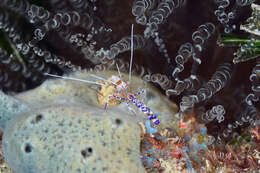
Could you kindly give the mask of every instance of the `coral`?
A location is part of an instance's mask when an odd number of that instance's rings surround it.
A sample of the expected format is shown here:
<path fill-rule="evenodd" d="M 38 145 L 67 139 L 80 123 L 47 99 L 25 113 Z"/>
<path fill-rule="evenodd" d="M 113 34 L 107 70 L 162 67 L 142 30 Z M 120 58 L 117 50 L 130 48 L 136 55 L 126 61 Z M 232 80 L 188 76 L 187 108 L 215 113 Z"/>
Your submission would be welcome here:
<path fill-rule="evenodd" d="M 246 172 L 250 170 L 252 171 L 254 170 L 258 170 L 259 168 L 258 160 L 257 157 L 254 156 L 254 151 L 250 148 L 246 147 L 236 148 L 234 152 L 230 146 L 226 146 L 228 153 L 224 154 L 226 153 L 219 151 L 208 151 L 206 154 L 206 158 L 210 160 L 211 164 L 215 165 L 216 168 L 218 164 L 219 165 L 226 165 L 222 168 L 226 171 L 229 170 L 234 172 L 241 171 Z"/>

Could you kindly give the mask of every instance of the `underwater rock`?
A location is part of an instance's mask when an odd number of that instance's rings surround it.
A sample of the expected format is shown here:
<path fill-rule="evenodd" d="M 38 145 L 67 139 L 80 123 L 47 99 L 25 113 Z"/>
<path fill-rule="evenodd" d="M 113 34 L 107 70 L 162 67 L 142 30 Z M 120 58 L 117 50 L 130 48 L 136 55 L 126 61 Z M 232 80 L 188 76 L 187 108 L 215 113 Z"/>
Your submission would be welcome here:
<path fill-rule="evenodd" d="M 25 104 L 20 101 L 17 100 L 4 94 L 1 90 L 0 92 L 0 131 L 4 131 L 2 130 L 4 129 L 6 124 L 18 114 L 22 112 L 28 111 L 29 109 L 29 107 Z"/>
<path fill-rule="evenodd" d="M 126 119 L 122 119 L 123 112 L 115 111 L 104 112 L 103 110 L 85 105 L 72 105 L 70 104 L 50 107 L 31 112 L 20 117 L 8 125 L 4 134 L 3 150 L 8 163 L 13 168 L 16 173 L 48 173 L 52 172 L 59 173 L 72 173 L 80 172 L 84 173 L 93 172 L 145 172 L 139 158 L 139 153 L 140 129 L 137 124 L 132 123 Z"/>
<path fill-rule="evenodd" d="M 0 173 L 13 173 L 13 172 L 9 167 L 5 161 L 2 150 L 2 145 L 0 145 Z M 2 135 L 3 135 L 1 131 L 0 132 L 0 143 L 2 143 Z"/>
<path fill-rule="evenodd" d="M 59 173 L 93 172 L 141 173 L 146 172 L 141 162 L 140 155 L 140 138 L 141 130 L 137 123 L 147 121 L 146 115 L 132 105 L 129 104 L 136 114 L 133 114 L 125 103 L 118 104 L 105 110 L 103 106 L 99 105 L 97 98 L 100 89 L 97 85 L 61 79 L 56 79 L 47 81 L 37 88 L 15 96 L 16 100 L 26 103 L 30 109 L 18 114 L 9 122 L 5 126 L 3 140 L 3 151 L 8 164 L 17 173 L 48 173 L 52 172 Z M 133 77 L 130 86 L 132 93 L 138 92 L 143 88 L 147 93 L 139 98 L 155 112 L 159 113 L 159 118 L 161 122 L 158 128 L 165 128 L 171 125 L 175 120 L 175 114 L 177 111 L 177 106 L 169 101 L 153 88 L 137 77 Z M 81 79 L 96 81 L 90 73 L 77 73 L 72 76 Z M 118 73 L 112 72 L 97 73 L 101 77 L 106 78 Z"/>

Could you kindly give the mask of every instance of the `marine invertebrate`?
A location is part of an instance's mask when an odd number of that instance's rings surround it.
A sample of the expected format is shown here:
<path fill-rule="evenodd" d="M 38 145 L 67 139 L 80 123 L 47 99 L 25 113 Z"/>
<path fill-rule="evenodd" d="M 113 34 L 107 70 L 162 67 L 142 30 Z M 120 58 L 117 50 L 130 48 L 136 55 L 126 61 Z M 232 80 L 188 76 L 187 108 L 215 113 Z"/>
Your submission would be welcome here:
<path fill-rule="evenodd" d="M 215 118 L 217 119 L 219 123 L 222 121 L 224 121 L 224 117 L 223 115 L 225 114 L 225 110 L 223 106 L 222 105 L 218 105 L 211 108 L 211 109 L 206 112 L 207 113 L 202 114 L 201 118 L 204 123 L 207 123 L 211 121 Z"/>

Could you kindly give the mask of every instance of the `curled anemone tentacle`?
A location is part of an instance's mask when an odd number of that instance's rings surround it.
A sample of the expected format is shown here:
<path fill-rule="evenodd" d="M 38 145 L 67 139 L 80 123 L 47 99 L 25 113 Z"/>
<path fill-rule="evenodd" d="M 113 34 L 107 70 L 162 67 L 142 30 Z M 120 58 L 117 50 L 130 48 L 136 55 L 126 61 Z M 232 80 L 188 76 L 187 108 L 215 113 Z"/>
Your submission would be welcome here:
<path fill-rule="evenodd" d="M 206 83 L 206 85 L 199 89 L 197 93 L 198 102 L 201 102 L 207 99 L 209 99 L 215 94 L 223 88 L 228 83 L 231 78 L 232 73 L 232 69 L 233 65 L 230 63 L 223 63 L 225 64 L 221 65 L 213 75 L 211 79 Z"/>
<path fill-rule="evenodd" d="M 254 0 L 236 0 L 236 3 L 240 6 L 246 6 L 251 4 L 256 1 Z"/>
<path fill-rule="evenodd" d="M 162 0 L 158 5 L 157 9 L 154 10 L 149 17 L 148 21 L 146 25 L 146 30 L 145 28 L 144 34 L 145 38 L 150 38 L 148 37 L 154 36 L 155 33 L 159 28 L 158 24 L 159 25 L 173 12 L 175 8 L 178 8 L 185 5 L 186 1 L 187 0 Z"/>
<path fill-rule="evenodd" d="M 218 106 L 213 106 L 212 109 L 208 110 L 206 113 L 202 114 L 201 119 L 204 123 L 208 123 L 215 119 L 215 118 L 217 119 L 219 123 L 223 121 L 224 119 L 225 110 L 223 106 L 221 105 L 216 105 Z"/>
<path fill-rule="evenodd" d="M 151 82 L 159 84 L 160 86 L 163 90 L 167 90 L 167 89 L 172 87 L 173 86 L 173 82 L 169 80 L 167 76 L 165 75 L 160 74 L 156 73 L 158 74 L 152 74 L 150 78 L 150 80 Z"/>
<path fill-rule="evenodd" d="M 147 18 L 145 13 L 151 9 L 155 6 L 156 2 L 155 0 L 135 0 L 132 8 L 132 14 L 136 17 L 136 21 L 137 23 L 142 25 L 146 25 L 147 21 Z"/>

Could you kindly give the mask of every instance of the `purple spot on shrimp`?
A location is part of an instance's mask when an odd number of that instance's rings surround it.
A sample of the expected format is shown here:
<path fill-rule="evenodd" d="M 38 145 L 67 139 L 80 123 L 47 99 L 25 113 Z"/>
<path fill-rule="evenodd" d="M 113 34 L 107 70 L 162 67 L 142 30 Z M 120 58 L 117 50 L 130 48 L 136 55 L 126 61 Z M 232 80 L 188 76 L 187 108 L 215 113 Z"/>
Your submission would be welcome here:
<path fill-rule="evenodd" d="M 107 103 L 106 102 L 104 109 L 105 111 L 107 107 Z"/>
<path fill-rule="evenodd" d="M 149 116 L 149 120 L 156 119 L 158 117 L 154 114 L 153 114 Z"/>
<path fill-rule="evenodd" d="M 154 123 L 155 125 L 159 125 L 160 121 L 157 119 Z"/>

